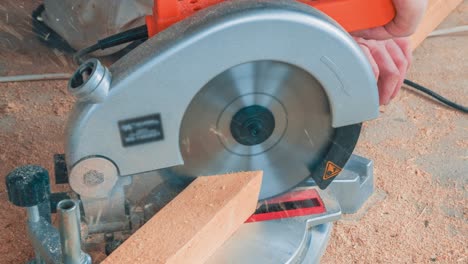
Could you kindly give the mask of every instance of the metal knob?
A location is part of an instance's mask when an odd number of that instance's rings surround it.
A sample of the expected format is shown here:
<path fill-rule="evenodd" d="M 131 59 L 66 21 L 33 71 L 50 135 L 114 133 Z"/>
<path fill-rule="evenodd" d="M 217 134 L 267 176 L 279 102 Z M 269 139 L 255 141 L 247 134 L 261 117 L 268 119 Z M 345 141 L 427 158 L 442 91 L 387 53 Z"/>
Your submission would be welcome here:
<path fill-rule="evenodd" d="M 28 165 L 17 168 L 7 175 L 6 180 L 8 195 L 10 202 L 17 206 L 24 207 L 30 207 L 35 206 L 47 200 L 50 192 L 49 175 L 47 170 L 39 166 L 32 165 Z"/>
<path fill-rule="evenodd" d="M 96 59 L 90 59 L 82 64 L 73 75 L 69 81 L 68 90 L 72 94 L 81 102 L 94 103 L 92 104 L 100 103 L 104 101 L 109 92 L 110 87 L 112 78 L 111 72 Z"/>

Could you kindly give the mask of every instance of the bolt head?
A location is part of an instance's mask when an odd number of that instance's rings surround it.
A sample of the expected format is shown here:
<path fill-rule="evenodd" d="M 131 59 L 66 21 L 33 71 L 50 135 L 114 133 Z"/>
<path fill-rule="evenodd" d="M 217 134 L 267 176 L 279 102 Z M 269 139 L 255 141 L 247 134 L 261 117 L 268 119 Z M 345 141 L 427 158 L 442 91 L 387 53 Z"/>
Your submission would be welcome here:
<path fill-rule="evenodd" d="M 81 196 L 92 198 L 104 198 L 108 196 L 116 184 L 119 178 L 118 168 L 110 160 L 100 157 L 96 158 L 94 157 L 88 159 L 82 160 L 73 167 L 70 173 L 69 179 L 69 183 L 72 189 Z"/>

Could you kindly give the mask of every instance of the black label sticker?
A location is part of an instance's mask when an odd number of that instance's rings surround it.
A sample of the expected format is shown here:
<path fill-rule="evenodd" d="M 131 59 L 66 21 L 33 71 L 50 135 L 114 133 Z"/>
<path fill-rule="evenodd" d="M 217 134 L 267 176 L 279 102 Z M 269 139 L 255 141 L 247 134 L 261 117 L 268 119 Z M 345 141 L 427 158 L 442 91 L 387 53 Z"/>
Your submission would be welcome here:
<path fill-rule="evenodd" d="M 160 114 L 155 114 L 146 116 L 132 119 L 123 120 L 118 122 L 122 143 L 124 147 L 127 147 L 157 141 L 163 140 L 164 138 L 162 123 Z"/>

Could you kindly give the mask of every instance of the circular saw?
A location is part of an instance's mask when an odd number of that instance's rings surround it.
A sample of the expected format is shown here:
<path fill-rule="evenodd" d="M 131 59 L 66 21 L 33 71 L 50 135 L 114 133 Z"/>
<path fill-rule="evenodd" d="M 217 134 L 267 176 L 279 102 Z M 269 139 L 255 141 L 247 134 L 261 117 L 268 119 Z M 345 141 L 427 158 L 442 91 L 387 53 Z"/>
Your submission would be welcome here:
<path fill-rule="evenodd" d="M 27 166 L 12 172 L 6 179 L 10 201 L 16 205 L 28 208 L 28 231 L 35 251 L 36 263 L 60 263 L 64 259 L 71 263 L 91 263 L 91 258 L 81 250 L 80 239 L 84 240 L 87 249 L 110 253 L 184 189 L 195 177 L 224 174 L 242 171 L 264 171 L 257 211 L 237 231 L 206 263 L 311 263 L 318 262 L 328 242 L 333 222 L 343 213 L 355 213 L 373 191 L 372 161 L 352 155 L 361 130 L 361 123 L 378 117 L 378 91 L 374 74 L 365 56 L 348 32 L 384 25 L 395 16 L 392 0 L 279 0 L 243 0 L 233 1 L 211 0 L 155 0 L 153 15 L 146 17 L 146 25 L 100 41 L 95 45 L 78 52 L 77 57 L 104 48 L 143 38 L 147 40 L 107 68 L 97 59 L 86 60 L 70 78 L 69 91 L 78 99 L 67 126 L 66 155 L 55 155 L 55 184 L 68 184 L 74 192 L 50 194 L 48 172 L 42 168 Z M 50 217 L 55 207 L 59 211 L 60 229 L 53 228 Z M 323 191 L 332 183 L 331 191 Z"/>
<path fill-rule="evenodd" d="M 240 171 L 264 170 L 264 177 L 260 200 L 283 194 L 311 176 L 322 190 L 338 175 L 349 158 L 358 139 L 362 122 L 378 117 L 378 89 L 370 66 L 361 50 L 340 24 L 316 8 L 330 10 L 350 30 L 368 27 L 388 21 L 393 13 L 383 11 L 390 1 L 371 1 L 380 15 L 364 20 L 358 15 L 339 15 L 346 7 L 359 1 L 305 1 L 317 8 L 293 1 L 195 1 L 189 9 L 184 1 L 155 1 L 155 15 L 147 18 L 149 36 L 155 35 L 107 69 L 96 60 L 90 60 L 82 65 L 70 82 L 70 91 L 78 97 L 79 102 L 70 120 L 68 132 L 67 161 L 71 171 L 71 187 L 81 194 L 106 195 L 104 191 L 98 194 L 89 190 L 81 179 L 88 170 L 99 172 L 109 179 L 109 193 L 116 182 L 116 178 L 152 171 L 167 175 L 194 177 Z"/>

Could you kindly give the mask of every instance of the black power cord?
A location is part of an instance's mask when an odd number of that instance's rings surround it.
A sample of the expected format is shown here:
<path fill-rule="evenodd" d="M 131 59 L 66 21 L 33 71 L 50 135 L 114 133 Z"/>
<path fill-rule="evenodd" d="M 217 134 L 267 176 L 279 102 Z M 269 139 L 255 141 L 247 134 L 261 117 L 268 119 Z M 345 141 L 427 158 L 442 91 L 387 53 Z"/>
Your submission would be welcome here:
<path fill-rule="evenodd" d="M 111 36 L 98 41 L 97 43 L 91 46 L 78 51 L 73 57 L 75 63 L 79 64 L 83 63 L 85 56 L 89 54 L 98 50 L 102 50 L 120 45 L 134 41 L 139 41 L 148 39 L 148 31 L 146 25 L 143 25 Z"/>
<path fill-rule="evenodd" d="M 406 85 L 417 90 L 426 94 L 448 106 L 464 113 L 468 113 L 468 108 L 462 105 L 456 103 L 444 97 L 425 87 L 412 81 L 405 79 L 404 82 Z"/>

